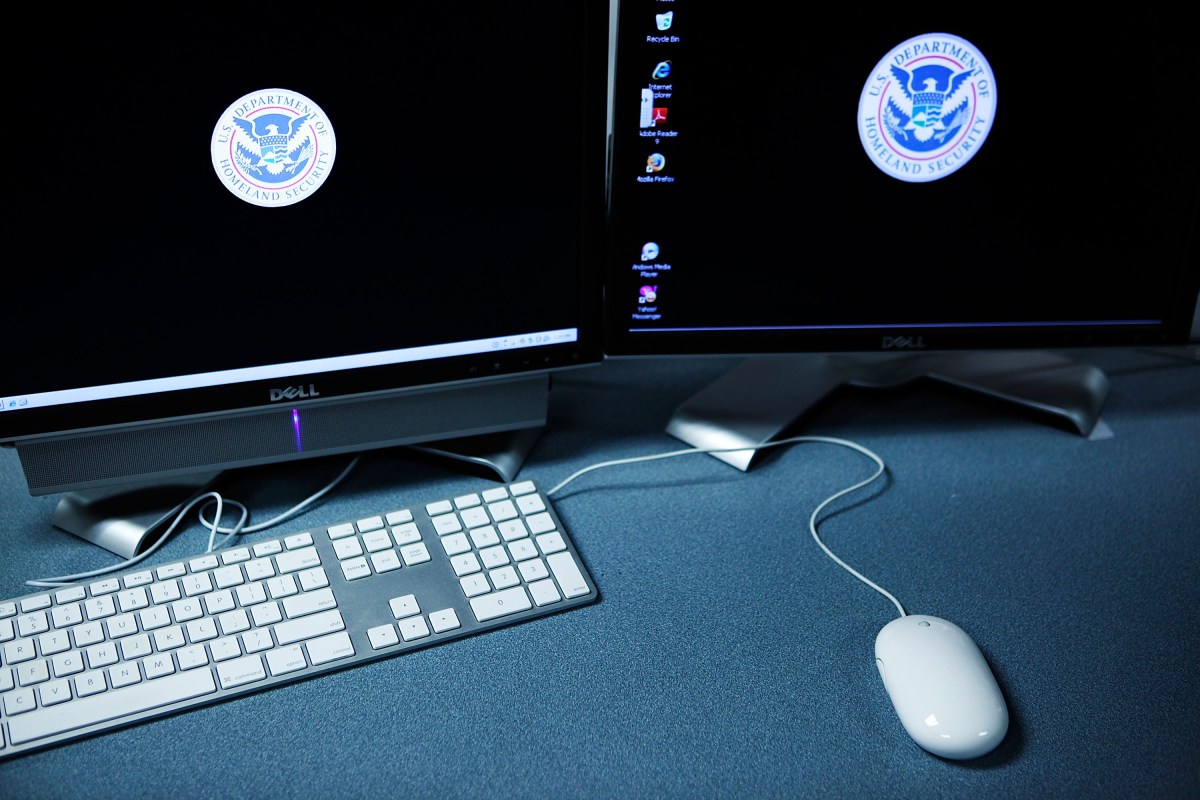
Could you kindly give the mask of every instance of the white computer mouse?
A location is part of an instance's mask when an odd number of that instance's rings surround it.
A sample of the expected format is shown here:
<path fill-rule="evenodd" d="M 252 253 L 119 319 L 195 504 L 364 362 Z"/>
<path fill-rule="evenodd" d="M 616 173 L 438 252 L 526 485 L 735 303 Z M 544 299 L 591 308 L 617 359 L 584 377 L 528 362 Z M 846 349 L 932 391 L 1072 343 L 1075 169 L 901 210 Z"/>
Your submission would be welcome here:
<path fill-rule="evenodd" d="M 1005 700 L 992 672 L 975 642 L 958 626 L 941 618 L 923 615 L 907 615 L 891 621 L 878 633 L 875 645 L 877 665 L 888 695 L 906 731 L 922 747 L 933 754 L 950 759 L 971 759 L 993 751 L 1008 731 L 1009 717 Z"/>

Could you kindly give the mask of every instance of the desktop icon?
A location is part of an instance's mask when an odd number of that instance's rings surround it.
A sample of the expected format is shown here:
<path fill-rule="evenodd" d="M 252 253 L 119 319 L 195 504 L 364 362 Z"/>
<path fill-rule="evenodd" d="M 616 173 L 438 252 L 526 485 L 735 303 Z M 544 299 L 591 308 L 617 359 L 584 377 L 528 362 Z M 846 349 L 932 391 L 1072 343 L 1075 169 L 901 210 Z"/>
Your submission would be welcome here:
<path fill-rule="evenodd" d="M 640 113 L 640 128 L 648 128 L 653 126 L 654 94 L 653 90 L 649 88 L 641 88 Z"/>
<path fill-rule="evenodd" d="M 673 12 L 669 11 L 665 13 L 656 15 L 656 23 L 658 30 L 664 31 L 670 29 L 673 22 Z"/>
<path fill-rule="evenodd" d="M 662 80 L 668 78 L 671 72 L 671 61 L 667 60 L 658 63 L 652 73 L 652 77 L 656 80 Z"/>
<path fill-rule="evenodd" d="M 653 153 L 647 159 L 646 173 L 656 173 L 661 171 L 665 166 L 665 157 L 659 153 Z"/>
<path fill-rule="evenodd" d="M 641 251 L 641 261 L 650 261 L 655 259 L 658 257 L 660 250 L 658 244 L 651 241 L 644 244 Z"/>
<path fill-rule="evenodd" d="M 639 304 L 656 303 L 657 293 L 657 285 L 647 285 L 641 287 L 639 290 L 639 296 L 638 300 Z"/>
<path fill-rule="evenodd" d="M 652 112 L 651 121 L 653 126 L 658 126 L 665 125 L 667 121 L 667 108 L 663 107 L 653 107 Z"/>

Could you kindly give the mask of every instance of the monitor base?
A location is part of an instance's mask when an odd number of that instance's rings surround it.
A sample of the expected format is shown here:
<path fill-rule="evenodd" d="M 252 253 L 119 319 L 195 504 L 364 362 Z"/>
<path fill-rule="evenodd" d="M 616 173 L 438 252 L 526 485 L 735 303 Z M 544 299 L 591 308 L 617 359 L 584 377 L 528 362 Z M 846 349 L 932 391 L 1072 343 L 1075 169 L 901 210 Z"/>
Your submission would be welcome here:
<path fill-rule="evenodd" d="M 139 555 L 153 542 L 149 534 L 167 525 L 187 500 L 211 487 L 221 472 L 183 476 L 158 482 L 80 490 L 65 494 L 57 504 L 51 518 L 54 526 L 126 559 Z"/>
<path fill-rule="evenodd" d="M 411 445 L 408 449 L 448 459 L 464 467 L 473 467 L 501 482 L 508 483 L 514 481 L 528 455 L 541 435 L 543 427 L 535 427 L 505 432 L 446 440 L 420 445 Z"/>
<path fill-rule="evenodd" d="M 1033 351 L 1011 353 L 885 354 L 759 356 L 745 361 L 679 406 L 665 429 L 669 434 L 697 448 L 757 447 L 776 439 L 821 400 L 843 385 L 871 388 L 896 387 L 920 378 L 932 379 L 1042 412 L 1088 436 L 1096 425 L 1109 390 L 1108 378 L 1100 369 L 1052 354 Z M 746 450 L 711 455 L 741 470 L 748 471 L 762 451 Z"/>

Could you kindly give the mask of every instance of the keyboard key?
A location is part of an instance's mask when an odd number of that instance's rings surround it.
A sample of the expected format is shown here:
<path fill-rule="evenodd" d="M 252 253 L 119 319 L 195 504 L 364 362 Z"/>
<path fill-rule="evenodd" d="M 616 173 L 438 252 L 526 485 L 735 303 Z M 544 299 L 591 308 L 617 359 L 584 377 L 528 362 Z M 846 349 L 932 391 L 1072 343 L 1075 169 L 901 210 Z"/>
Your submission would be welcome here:
<path fill-rule="evenodd" d="M 283 553 L 276 556 L 276 564 L 279 574 L 286 574 L 314 567 L 320 564 L 319 555 L 315 547 L 306 547 Z"/>
<path fill-rule="evenodd" d="M 86 590 L 79 585 L 74 587 L 70 587 L 60 590 L 55 593 L 55 603 L 60 605 L 80 601 L 86 599 Z M 2 612 L 0 618 L 5 616 Z"/>
<path fill-rule="evenodd" d="M 266 654 L 267 663 L 272 675 L 277 676 L 301 670 L 308 666 L 300 645 L 292 645 L 287 647 L 281 647 Z"/>
<path fill-rule="evenodd" d="M 46 631 L 50 628 L 48 615 L 43 611 L 37 611 L 32 613 L 24 613 L 17 618 L 17 630 L 19 635 L 27 637 L 42 633 Z"/>
<path fill-rule="evenodd" d="M 389 601 L 390 609 L 393 615 L 397 619 L 401 619 L 420 612 L 420 608 L 414 595 L 410 594 L 394 598 Z"/>
<path fill-rule="evenodd" d="M 119 579 L 108 579 L 92 583 L 90 587 L 90 591 L 93 597 L 94 597 L 118 591 L 120 588 L 120 583 Z"/>
<path fill-rule="evenodd" d="M 73 699 L 68 681 L 64 680 L 56 680 L 39 688 L 38 695 L 42 706 L 47 707 Z"/>
<path fill-rule="evenodd" d="M 283 549 L 282 543 L 276 540 L 266 542 L 254 545 L 252 549 L 254 556 L 259 558 L 280 553 Z"/>
<path fill-rule="evenodd" d="M 330 585 L 327 575 L 322 567 L 315 567 L 303 571 L 297 574 L 302 591 L 308 591 Z"/>
<path fill-rule="evenodd" d="M 160 580 L 166 580 L 172 578 L 178 578 L 187 573 L 184 564 L 178 563 L 160 567 L 155 570 L 156 577 Z"/>
<path fill-rule="evenodd" d="M 447 608 L 435 612 L 431 612 L 429 616 L 430 622 L 435 633 L 440 633 L 459 628 L 460 622 L 456 612 L 453 608 Z"/>
<path fill-rule="evenodd" d="M 153 575 L 148 569 L 143 571 L 132 573 L 124 577 L 122 582 L 127 589 L 148 585 L 153 582 Z"/>
<path fill-rule="evenodd" d="M 218 557 L 214 554 L 208 554 L 192 559 L 188 563 L 188 567 L 194 572 L 198 572 L 216 568 L 219 563 Z"/>
<path fill-rule="evenodd" d="M 294 550 L 313 545 L 314 541 L 310 533 L 305 532 L 289 536 L 284 539 L 284 545 L 287 550 Z"/>
<path fill-rule="evenodd" d="M 418 543 L 403 547 L 401 550 L 401 555 L 405 564 L 411 566 L 430 561 L 431 557 L 427 548 L 423 543 Z"/>
<path fill-rule="evenodd" d="M 568 598 L 587 594 L 589 589 L 581 571 L 569 552 L 561 552 L 548 556 L 547 562 L 557 581 L 562 588 L 563 592 Z"/>
<path fill-rule="evenodd" d="M 531 605 L 528 595 L 523 587 L 518 586 L 506 590 L 483 596 L 472 598 L 469 602 L 478 622 L 482 622 L 530 609 Z"/>
<path fill-rule="evenodd" d="M 397 526 L 412 522 L 414 518 L 411 510 L 403 509 L 390 512 L 386 515 L 385 520 L 389 526 Z"/>
<path fill-rule="evenodd" d="M 335 608 L 338 604 L 331 589 L 326 588 L 309 592 L 284 599 L 282 603 L 284 614 L 291 619 Z"/>
<path fill-rule="evenodd" d="M 75 647 L 80 648 L 88 646 L 99 642 L 103 640 L 103 630 L 102 623 L 86 623 L 72 628 L 72 634 L 74 641 Z"/>
<path fill-rule="evenodd" d="M 382 516 L 377 515 L 358 520 L 357 525 L 360 533 L 366 533 L 380 529 L 384 527 L 384 521 Z"/>
<path fill-rule="evenodd" d="M 395 627 L 390 624 L 370 628 L 367 632 L 373 649 L 380 649 L 397 644 L 399 640 Z"/>
<path fill-rule="evenodd" d="M 274 630 L 277 641 L 280 645 L 289 644 L 307 639 L 333 631 L 341 631 L 346 627 L 340 611 L 332 610 L 308 616 L 295 620 L 277 624 Z"/>
<path fill-rule="evenodd" d="M 446 500 L 434 502 L 426 505 L 426 513 L 432 518 L 451 512 L 453 509 L 452 501 Z"/>
<path fill-rule="evenodd" d="M 397 624 L 401 637 L 407 642 L 423 638 L 430 635 L 430 630 L 424 618 L 420 616 L 415 616 L 400 621 Z"/>
<path fill-rule="evenodd" d="M 339 632 L 308 641 L 306 645 L 311 663 L 316 666 L 355 655 L 355 651 L 348 635 L 344 632 Z"/>
<path fill-rule="evenodd" d="M 543 606 L 558 602 L 562 599 L 553 581 L 548 579 L 529 584 L 529 591 L 534 603 L 538 606 Z"/>
<path fill-rule="evenodd" d="M 18 715 L 32 712 L 37 708 L 36 697 L 33 689 L 18 689 L 6 693 L 3 697 L 3 710 L 6 715 L 14 718 Z M 13 729 L 10 722 L 10 731 Z"/>
<path fill-rule="evenodd" d="M 494 521 L 498 523 L 513 519 L 518 517 L 518 512 L 514 503 L 510 500 L 504 500 L 489 505 L 488 510 Z"/>
<path fill-rule="evenodd" d="M 345 523 L 328 528 L 328 535 L 331 540 L 336 540 L 355 535 L 357 531 L 353 523 Z"/>
<path fill-rule="evenodd" d="M 250 548 L 242 547 L 229 550 L 224 552 L 221 557 L 222 564 L 231 565 L 242 563 L 251 559 Z"/>
<path fill-rule="evenodd" d="M 376 573 L 383 573 L 398 569 L 403 565 L 396 551 L 389 549 L 389 550 L 373 553 L 371 556 L 371 565 Z"/>
<path fill-rule="evenodd" d="M 267 677 L 261 657 L 257 655 L 249 655 L 217 665 L 218 678 L 223 689 L 228 689 L 265 679 Z M 199 675 L 202 671 L 198 670 L 183 675 Z"/>
<path fill-rule="evenodd" d="M 365 557 L 359 557 L 350 559 L 341 563 L 341 568 L 344 576 L 347 581 L 353 581 L 368 577 L 372 574 L 369 564 Z"/>
<path fill-rule="evenodd" d="M 401 547 L 421 541 L 422 537 L 418 528 L 415 524 L 409 523 L 405 523 L 392 528 L 392 534 L 397 547 Z"/>
<path fill-rule="evenodd" d="M 510 493 L 515 497 L 526 495 L 536 491 L 536 485 L 531 481 L 520 481 L 522 482 L 513 483 L 509 488 Z"/>
<path fill-rule="evenodd" d="M 472 493 L 454 498 L 454 504 L 456 508 L 461 509 L 473 508 L 480 505 L 482 501 L 479 495 Z"/>
<path fill-rule="evenodd" d="M 556 531 L 537 536 L 536 541 L 538 546 L 543 554 L 550 554 L 562 551 L 566 549 L 566 545 L 560 533 Z"/>

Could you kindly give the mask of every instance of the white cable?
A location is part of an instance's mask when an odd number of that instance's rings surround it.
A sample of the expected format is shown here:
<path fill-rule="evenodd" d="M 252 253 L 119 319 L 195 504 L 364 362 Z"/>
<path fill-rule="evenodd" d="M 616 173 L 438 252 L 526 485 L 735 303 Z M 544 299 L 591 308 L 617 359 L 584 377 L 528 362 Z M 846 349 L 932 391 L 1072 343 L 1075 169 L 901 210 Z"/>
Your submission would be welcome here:
<path fill-rule="evenodd" d="M 235 535 L 258 532 L 278 524 L 306 509 L 310 505 L 318 500 L 338 485 L 360 461 L 361 456 L 355 456 L 339 475 L 330 482 L 323 488 L 299 504 L 269 520 L 252 526 L 242 528 L 240 525 L 233 528 L 225 528 L 215 527 L 215 532 L 226 534 L 231 537 Z M 200 521 L 205 524 L 210 524 L 204 517 L 205 506 L 199 512 Z M 245 509 L 242 504 L 231 501 L 230 502 Z M 210 550 L 212 545 L 210 540 Z"/>
<path fill-rule="evenodd" d="M 265 522 L 248 527 L 244 526 L 249 514 L 245 505 L 237 501 L 227 500 L 218 492 L 212 491 L 202 493 L 177 506 L 178 512 L 168 512 L 164 519 L 175 513 L 173 521 L 155 542 L 138 555 L 111 566 L 77 574 L 25 581 L 27 585 L 48 588 L 60 587 L 81 580 L 123 570 L 140 562 L 158 550 L 189 512 L 201 502 L 208 501 L 198 513 L 198 518 L 210 531 L 206 553 L 211 553 L 231 540 L 235 536 L 262 530 L 289 518 L 300 512 L 325 495 L 341 482 L 360 461 L 361 456 L 355 456 L 339 475 L 315 493 L 281 514 Z M 225 503 L 241 508 L 241 515 L 237 524 L 230 528 L 220 528 L 219 523 L 223 515 Z M 204 518 L 204 510 L 212 504 L 216 504 L 216 517 L 210 522 Z M 218 545 L 215 540 L 217 533 L 225 534 L 227 538 Z"/>
<path fill-rule="evenodd" d="M 750 446 L 719 448 L 691 448 L 643 456 L 620 459 L 594 464 L 576 471 L 546 492 L 547 496 L 553 495 L 573 480 L 591 471 L 616 466 L 695 454 L 727 453 L 761 449 L 798 443 L 826 443 L 849 448 L 866 456 L 876 464 L 876 471 L 869 477 L 839 491 L 825 499 L 814 509 L 809 519 L 809 530 L 813 539 L 826 555 L 856 578 L 887 598 L 898 610 L 902 617 L 908 615 L 903 606 L 890 592 L 864 576 L 831 551 L 821 539 L 818 533 L 817 521 L 820 514 L 827 506 L 844 496 L 867 486 L 884 474 L 887 469 L 882 459 L 868 448 L 851 441 L 831 437 L 811 436 L 797 436 Z"/>
<path fill-rule="evenodd" d="M 190 510 L 200 502 L 215 498 L 219 508 L 223 500 L 217 492 L 206 492 L 192 498 L 184 503 L 170 525 L 156 541 L 141 553 L 112 566 L 70 575 L 26 581 L 27 585 L 51 588 L 64 586 L 77 581 L 114 572 L 136 564 L 153 554 L 170 536 Z"/>

